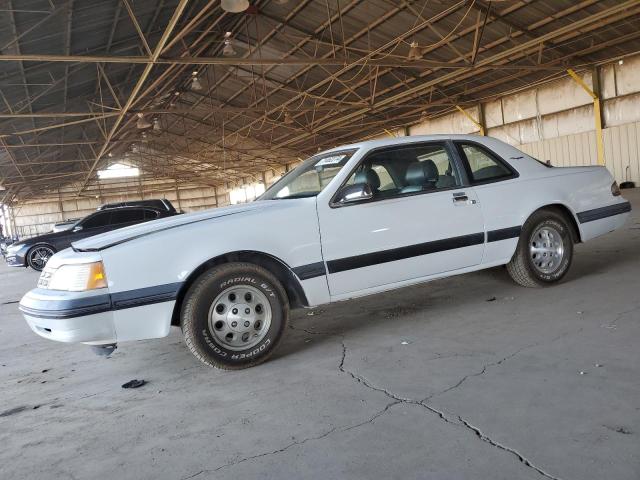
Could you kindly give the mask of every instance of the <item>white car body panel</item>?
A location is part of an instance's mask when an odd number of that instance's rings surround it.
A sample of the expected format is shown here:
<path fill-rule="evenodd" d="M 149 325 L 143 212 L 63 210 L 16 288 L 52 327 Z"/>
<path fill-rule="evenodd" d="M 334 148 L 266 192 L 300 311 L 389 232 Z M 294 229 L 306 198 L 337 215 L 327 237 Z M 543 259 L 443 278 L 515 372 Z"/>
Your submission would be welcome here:
<path fill-rule="evenodd" d="M 181 227 L 164 230 L 156 234 L 144 235 L 154 230 L 139 228 L 136 249 L 140 254 L 135 257 L 135 270 L 143 275 L 132 275 L 132 259 L 128 254 L 131 245 L 128 241 L 100 251 L 104 261 L 110 290 L 115 293 L 166 284 L 184 282 L 192 272 L 206 261 L 230 252 L 249 251 L 261 252 L 281 260 L 290 268 L 322 261 L 315 198 L 254 202 L 251 209 L 240 207 L 223 209 L 227 215 L 210 218 L 200 213 L 194 216 L 186 215 Z M 325 281 L 324 288 L 314 288 L 310 285 L 308 295 L 314 303 L 326 303 L 329 299 Z M 111 243 L 110 235 L 99 235 L 93 243 L 86 240 L 73 245 L 78 248 L 91 248 L 91 245 Z M 161 219 L 147 224 L 159 223 L 155 227 L 167 227 Z M 171 255 L 167 252 L 180 252 L 180 255 Z M 218 211 L 208 211 L 210 217 Z"/>
<path fill-rule="evenodd" d="M 435 253 L 331 273 L 332 260 L 361 255 L 402 247 L 408 244 L 418 244 L 483 232 L 483 222 L 482 213 L 472 188 L 460 189 L 394 198 L 382 201 L 332 209 L 327 203 L 319 202 L 318 211 L 324 257 L 329 266 L 328 282 L 332 298 L 357 291 L 477 265 L 481 263 L 484 246 L 480 244 L 457 250 L 448 250 Z M 465 192 L 475 203 L 454 205 L 452 192 Z M 408 211 L 420 212 L 412 218 Z"/>
<path fill-rule="evenodd" d="M 181 295 L 206 262 L 241 252 L 257 252 L 277 261 L 299 286 L 309 307 L 388 290 L 509 262 L 517 246 L 520 228 L 534 211 L 547 205 L 559 205 L 572 215 L 583 242 L 620 227 L 628 216 L 627 201 L 611 193 L 612 176 L 602 167 L 548 168 L 513 147 L 493 138 L 468 135 L 447 135 L 378 140 L 337 148 L 333 150 L 358 149 L 343 168 L 316 197 L 281 200 L 268 200 L 166 218 L 125 228 L 79 241 L 50 259 L 47 269 L 55 269 L 64 264 L 103 261 L 109 288 L 85 292 L 57 292 L 34 289 L 22 298 L 21 307 L 28 323 L 35 333 L 54 340 L 93 343 L 109 343 L 167 336 Z M 460 140 L 483 144 L 519 172 L 519 177 L 489 183 L 386 199 L 332 208 L 331 199 L 367 153 L 374 148 L 422 142 Z M 394 257 L 396 250 L 452 241 L 449 247 L 422 254 Z M 85 307 L 63 310 L 65 305 L 81 305 L 92 297 L 106 299 L 101 311 L 85 312 Z M 54 298 L 60 307 L 51 312 L 37 307 Z M 465 192 L 468 203 L 454 205 L 452 193 Z M 475 238 L 470 245 L 456 246 L 457 238 Z M 375 260 L 380 252 L 386 252 L 384 261 Z"/>

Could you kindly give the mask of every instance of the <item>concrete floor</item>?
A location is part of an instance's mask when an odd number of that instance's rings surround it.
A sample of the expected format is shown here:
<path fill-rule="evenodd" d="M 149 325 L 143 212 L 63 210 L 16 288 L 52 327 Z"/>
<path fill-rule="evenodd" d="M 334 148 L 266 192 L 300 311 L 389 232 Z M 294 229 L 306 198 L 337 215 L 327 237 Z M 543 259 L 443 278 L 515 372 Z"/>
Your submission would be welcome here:
<path fill-rule="evenodd" d="M 634 218 L 620 231 L 577 247 L 573 268 L 563 284 L 543 290 L 517 287 L 502 268 L 489 270 L 293 315 L 292 329 L 271 362 L 253 369 L 228 373 L 203 367 L 187 352 L 177 328 L 166 339 L 121 345 L 111 359 L 97 358 L 86 346 L 52 343 L 30 333 L 14 302 L 37 281 L 35 272 L 0 267 L 0 474 L 4 480 L 33 478 L 114 479 L 337 478 L 468 479 L 640 479 L 640 190 L 624 192 L 634 204 Z M 120 385 L 136 377 L 150 382 L 137 390 L 123 390 Z"/>

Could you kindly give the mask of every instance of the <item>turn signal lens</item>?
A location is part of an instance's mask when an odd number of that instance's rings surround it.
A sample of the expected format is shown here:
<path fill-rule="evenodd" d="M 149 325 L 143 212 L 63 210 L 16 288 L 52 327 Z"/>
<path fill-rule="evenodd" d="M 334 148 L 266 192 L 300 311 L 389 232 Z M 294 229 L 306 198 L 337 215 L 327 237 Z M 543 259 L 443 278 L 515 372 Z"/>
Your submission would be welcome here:
<path fill-rule="evenodd" d="M 76 291 L 83 291 L 103 288 L 107 288 L 107 280 L 102 261 L 93 263 L 69 265 L 62 265 L 57 269 L 50 273 L 50 279 L 47 286 L 43 285 L 41 286 L 53 290 Z"/>
<path fill-rule="evenodd" d="M 621 194 L 621 192 L 618 185 L 616 181 L 614 181 L 611 186 L 611 192 L 613 196 L 620 196 Z"/>
<path fill-rule="evenodd" d="M 90 271 L 89 278 L 87 284 L 87 290 L 102 288 L 107 288 L 107 282 L 103 264 L 102 262 L 98 262 L 90 264 Z"/>

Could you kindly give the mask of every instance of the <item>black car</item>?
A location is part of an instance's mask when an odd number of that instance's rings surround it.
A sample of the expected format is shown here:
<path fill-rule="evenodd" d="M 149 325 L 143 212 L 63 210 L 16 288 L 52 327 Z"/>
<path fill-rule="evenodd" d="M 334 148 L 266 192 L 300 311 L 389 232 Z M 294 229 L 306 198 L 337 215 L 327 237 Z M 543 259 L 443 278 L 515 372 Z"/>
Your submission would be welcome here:
<path fill-rule="evenodd" d="M 29 266 L 35 270 L 41 271 L 50 257 L 58 251 L 70 247 L 71 243 L 84 238 L 132 225 L 160 218 L 176 215 L 175 208 L 170 211 L 165 208 L 161 209 L 149 206 L 124 206 L 114 207 L 110 206 L 97 211 L 78 221 L 69 230 L 49 233 L 18 242 L 8 246 L 5 255 L 8 266 L 24 267 Z"/>

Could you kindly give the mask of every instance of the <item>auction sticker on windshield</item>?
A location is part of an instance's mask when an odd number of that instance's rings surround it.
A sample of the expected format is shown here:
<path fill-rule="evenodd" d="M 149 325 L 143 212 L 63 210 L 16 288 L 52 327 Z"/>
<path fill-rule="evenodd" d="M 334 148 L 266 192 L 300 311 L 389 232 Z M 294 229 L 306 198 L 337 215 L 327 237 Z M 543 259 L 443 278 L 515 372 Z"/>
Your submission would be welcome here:
<path fill-rule="evenodd" d="M 348 156 L 343 154 L 344 155 L 338 155 L 326 157 L 322 159 L 317 163 L 315 164 L 316 168 L 318 166 L 335 165 L 338 164 Z"/>

